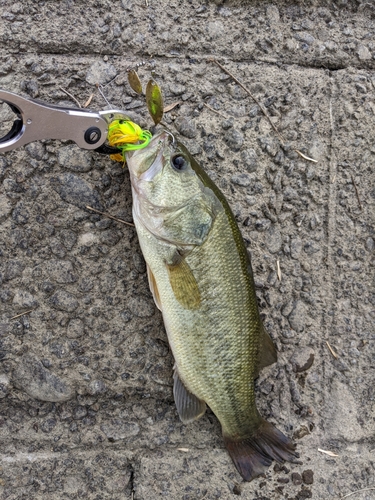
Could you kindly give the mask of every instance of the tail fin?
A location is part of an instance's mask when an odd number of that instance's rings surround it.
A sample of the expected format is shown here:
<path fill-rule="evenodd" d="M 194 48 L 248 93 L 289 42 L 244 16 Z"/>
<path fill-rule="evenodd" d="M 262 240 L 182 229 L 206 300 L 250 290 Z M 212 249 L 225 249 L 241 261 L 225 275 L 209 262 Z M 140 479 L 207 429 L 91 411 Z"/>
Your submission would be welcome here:
<path fill-rule="evenodd" d="M 295 451 L 295 446 L 291 440 L 271 424 L 262 419 L 261 425 L 253 435 L 237 440 L 224 435 L 224 442 L 228 452 L 234 463 L 238 471 L 245 481 L 250 481 L 264 472 L 265 467 L 269 466 L 273 460 L 280 462 L 289 461 L 293 461 L 296 456 Z"/>

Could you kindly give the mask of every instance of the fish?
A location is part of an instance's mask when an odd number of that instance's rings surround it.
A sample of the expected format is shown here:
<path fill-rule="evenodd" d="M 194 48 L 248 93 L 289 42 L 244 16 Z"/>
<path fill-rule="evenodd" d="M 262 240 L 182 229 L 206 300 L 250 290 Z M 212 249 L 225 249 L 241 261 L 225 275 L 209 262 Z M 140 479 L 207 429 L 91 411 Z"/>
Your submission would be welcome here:
<path fill-rule="evenodd" d="M 292 461 L 296 458 L 295 446 L 291 440 L 261 416 L 256 407 L 254 381 L 262 368 L 277 361 L 277 353 L 272 340 L 264 328 L 259 313 L 250 258 L 234 216 L 223 194 L 184 146 L 167 130 L 163 128 L 155 134 L 146 148 L 125 153 L 130 176 L 133 202 L 133 219 L 141 248 L 147 267 L 149 286 L 156 305 L 161 312 L 174 360 L 173 393 L 180 420 L 186 424 L 202 417 L 208 405 L 220 422 L 225 446 L 235 466 L 245 481 L 250 481 L 261 474 L 275 460 L 279 462 Z"/>

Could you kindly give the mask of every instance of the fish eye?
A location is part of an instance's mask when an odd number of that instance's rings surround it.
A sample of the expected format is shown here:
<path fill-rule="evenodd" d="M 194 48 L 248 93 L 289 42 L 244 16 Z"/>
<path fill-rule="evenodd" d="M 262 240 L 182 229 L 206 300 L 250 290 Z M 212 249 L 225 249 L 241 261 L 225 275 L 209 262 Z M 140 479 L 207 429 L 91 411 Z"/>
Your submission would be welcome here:
<path fill-rule="evenodd" d="M 177 171 L 182 171 L 186 170 L 189 164 L 189 163 L 186 159 L 182 154 L 177 154 L 171 158 L 171 164 L 173 168 Z"/>

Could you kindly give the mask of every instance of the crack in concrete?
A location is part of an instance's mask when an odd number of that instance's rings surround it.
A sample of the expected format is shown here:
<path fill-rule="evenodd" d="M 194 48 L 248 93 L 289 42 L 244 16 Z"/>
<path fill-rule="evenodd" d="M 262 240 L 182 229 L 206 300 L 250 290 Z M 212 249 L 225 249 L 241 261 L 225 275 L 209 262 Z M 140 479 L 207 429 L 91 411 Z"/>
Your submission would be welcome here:
<path fill-rule="evenodd" d="M 336 188 L 337 162 L 335 148 L 335 131 L 333 103 L 335 99 L 334 90 L 335 80 L 331 78 L 329 84 L 329 120 L 330 124 L 329 153 L 329 182 L 328 193 L 327 216 L 327 271 L 326 280 L 327 294 L 329 298 L 329 303 L 332 304 L 332 310 L 326 311 L 323 317 L 325 324 L 325 336 L 327 341 L 330 339 L 335 316 L 335 312 L 333 307 L 334 301 L 334 292 L 333 275 L 335 263 L 333 257 L 333 248 L 336 231 L 336 206 L 335 202 L 336 196 Z M 325 378 L 329 376 L 329 366 L 324 362 L 322 367 Z M 322 344 L 321 350 L 326 350 L 326 346 Z"/>
<path fill-rule="evenodd" d="M 144 54 L 153 59 L 180 59 L 205 61 L 212 59 L 224 60 L 236 64 L 266 64 L 280 68 L 287 67 L 293 67 L 316 70 L 327 70 L 334 72 L 344 70 L 351 68 L 367 71 L 375 69 L 375 62 L 368 63 L 363 65 L 359 64 L 355 61 L 350 61 L 350 64 L 344 65 L 336 64 L 327 60 L 327 65 L 320 61 L 312 62 L 312 64 L 304 64 L 303 61 L 290 62 L 277 59 L 272 60 L 259 58 L 259 59 L 236 58 L 236 57 L 231 58 L 223 55 L 213 54 L 205 55 L 199 54 L 186 58 L 183 54 L 179 55 L 162 53 L 163 54 L 148 54 L 145 50 Z M 97 58 L 99 54 L 94 52 L 92 53 L 79 53 L 73 56 L 68 52 L 45 52 L 21 51 L 14 54 L 8 52 L 0 53 L 0 57 L 7 57 L 11 56 L 15 57 L 20 56 L 39 56 L 62 57 L 78 57 Z M 119 55 L 111 52 L 101 52 L 99 56 L 115 57 Z M 51 81 L 47 83 L 51 86 Z"/>

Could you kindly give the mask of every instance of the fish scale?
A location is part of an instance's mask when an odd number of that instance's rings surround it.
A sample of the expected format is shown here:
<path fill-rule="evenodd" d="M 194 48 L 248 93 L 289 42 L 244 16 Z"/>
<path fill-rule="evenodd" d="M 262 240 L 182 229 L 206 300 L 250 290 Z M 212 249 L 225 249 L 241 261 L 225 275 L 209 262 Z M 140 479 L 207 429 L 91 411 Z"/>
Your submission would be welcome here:
<path fill-rule="evenodd" d="M 221 422 L 225 445 L 238 470 L 245 480 L 251 480 L 273 461 L 294 460 L 294 447 L 291 441 L 259 415 L 255 402 L 254 379 L 260 368 L 276 361 L 276 352 L 270 338 L 265 332 L 259 315 L 250 259 L 235 219 L 223 195 L 182 145 L 172 140 L 170 134 L 162 131 L 154 137 L 146 149 L 127 154 L 133 194 L 133 217 L 142 251 L 148 268 L 150 286 L 156 303 L 162 312 L 164 323 L 175 362 L 175 400 L 181 419 L 188 422 L 203 415 L 206 403 Z"/>
<path fill-rule="evenodd" d="M 201 247 L 185 259 L 198 282 L 202 297 L 202 305 L 199 311 L 190 311 L 183 308 L 175 299 L 164 263 L 169 251 L 165 245 L 161 246 L 157 238 L 146 238 L 147 244 L 143 244 L 142 225 L 135 217 L 134 221 L 139 232 L 142 252 L 156 279 L 163 309 L 163 316 L 169 340 L 180 377 L 188 389 L 199 398 L 206 402 L 218 417 L 224 428 L 234 428 L 234 422 L 242 422 L 235 427 L 235 432 L 240 435 L 242 428 L 249 427 L 248 416 L 254 406 L 254 389 L 249 385 L 258 352 L 259 336 L 259 319 L 253 321 L 251 315 L 244 315 L 241 309 L 249 303 L 248 277 L 243 273 L 228 220 L 224 209 L 214 222 L 208 238 Z M 234 283 L 229 278 L 234 275 L 238 276 L 238 282 Z M 249 329 L 254 329 L 254 336 L 248 336 Z M 256 299 L 253 293 L 251 297 L 254 308 Z"/>

